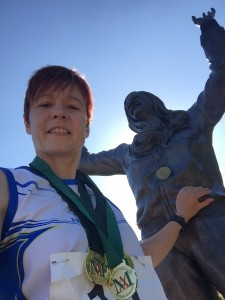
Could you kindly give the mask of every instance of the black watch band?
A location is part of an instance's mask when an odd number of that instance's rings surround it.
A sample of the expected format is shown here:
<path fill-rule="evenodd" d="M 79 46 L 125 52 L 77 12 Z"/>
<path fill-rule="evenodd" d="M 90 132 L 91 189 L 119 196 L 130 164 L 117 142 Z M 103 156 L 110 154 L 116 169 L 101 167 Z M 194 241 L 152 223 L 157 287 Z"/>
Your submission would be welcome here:
<path fill-rule="evenodd" d="M 172 216 L 171 216 L 169 221 L 174 221 L 180 224 L 183 229 L 187 224 L 185 221 L 185 220 L 182 216 L 174 215 Z"/>

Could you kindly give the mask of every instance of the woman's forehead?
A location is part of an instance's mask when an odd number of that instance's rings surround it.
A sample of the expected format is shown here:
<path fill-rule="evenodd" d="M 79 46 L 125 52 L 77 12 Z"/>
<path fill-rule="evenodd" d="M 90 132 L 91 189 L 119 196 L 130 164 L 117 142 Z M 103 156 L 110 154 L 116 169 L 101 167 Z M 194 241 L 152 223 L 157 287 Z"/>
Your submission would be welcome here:
<path fill-rule="evenodd" d="M 67 94 L 73 96 L 79 96 L 79 98 L 84 99 L 84 98 L 80 89 L 77 85 L 69 84 L 64 84 L 60 85 L 54 84 L 55 85 L 47 86 L 49 85 L 43 86 L 37 92 L 35 99 L 36 97 L 36 100 L 40 97 L 44 95 L 52 95 Z"/>

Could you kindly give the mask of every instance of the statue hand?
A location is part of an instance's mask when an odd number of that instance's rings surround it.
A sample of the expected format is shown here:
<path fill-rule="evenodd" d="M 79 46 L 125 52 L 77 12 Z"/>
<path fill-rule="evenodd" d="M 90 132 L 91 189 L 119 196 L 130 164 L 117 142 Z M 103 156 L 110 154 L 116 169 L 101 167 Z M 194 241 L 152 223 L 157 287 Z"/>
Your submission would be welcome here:
<path fill-rule="evenodd" d="M 212 202 L 215 201 L 210 197 L 210 190 L 207 188 L 200 187 L 186 186 L 179 191 L 176 201 L 177 215 L 183 216 L 186 222 L 187 222 L 193 217 L 203 208 L 207 206 Z M 209 197 L 205 200 L 203 202 L 199 202 L 199 198 L 205 196 L 208 195 Z"/>
<path fill-rule="evenodd" d="M 209 20 L 214 18 L 215 16 L 215 12 L 216 12 L 214 8 L 211 8 L 211 11 L 208 11 L 207 14 L 203 13 L 202 16 L 202 17 L 197 18 L 194 16 L 192 16 L 192 19 L 194 23 L 198 26 L 200 26 L 205 22 Z"/>

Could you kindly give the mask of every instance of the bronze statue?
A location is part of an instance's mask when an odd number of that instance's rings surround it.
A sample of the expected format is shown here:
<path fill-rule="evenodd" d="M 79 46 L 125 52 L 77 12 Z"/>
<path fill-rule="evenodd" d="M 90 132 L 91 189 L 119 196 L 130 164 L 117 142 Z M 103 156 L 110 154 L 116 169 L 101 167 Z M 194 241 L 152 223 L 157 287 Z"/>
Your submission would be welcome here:
<path fill-rule="evenodd" d="M 207 14 L 203 13 L 201 18 L 192 17 L 194 23 L 201 28 L 201 44 L 210 63 L 211 73 L 206 83 L 204 91 L 199 95 L 196 102 L 186 111 L 176 111 L 168 110 L 160 99 L 153 94 L 143 91 L 130 93 L 125 100 L 125 110 L 129 126 L 136 134 L 131 145 L 123 144 L 113 149 L 95 154 L 90 154 L 85 148 L 83 152 L 80 169 L 91 175 L 109 175 L 122 174 L 127 175 L 128 181 L 136 200 L 137 208 L 137 224 L 141 231 L 143 240 L 160 230 L 175 212 L 175 201 L 178 191 L 184 186 L 200 186 L 209 187 L 215 200 L 211 205 L 203 209 L 198 215 L 194 217 L 182 231 L 174 247 L 167 257 L 156 267 L 156 271 L 162 283 L 168 299 L 177 300 L 207 300 L 218 299 L 216 288 L 225 297 L 225 261 L 224 257 L 225 249 L 225 191 L 222 178 L 212 144 L 212 136 L 214 127 L 223 116 L 225 109 L 225 31 L 214 18 L 216 10 L 212 9 Z"/>

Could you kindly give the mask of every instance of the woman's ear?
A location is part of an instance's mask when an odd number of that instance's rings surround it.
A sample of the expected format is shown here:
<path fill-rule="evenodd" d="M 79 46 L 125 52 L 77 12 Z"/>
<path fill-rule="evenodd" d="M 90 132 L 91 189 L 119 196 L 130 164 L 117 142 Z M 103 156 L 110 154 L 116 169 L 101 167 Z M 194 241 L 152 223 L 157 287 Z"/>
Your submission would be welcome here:
<path fill-rule="evenodd" d="M 31 130 L 30 125 L 26 119 L 24 115 L 23 117 L 24 119 L 24 123 L 26 131 L 28 134 L 31 134 Z"/>
<path fill-rule="evenodd" d="M 90 132 L 90 126 L 91 125 L 87 124 L 86 129 L 86 138 L 89 136 Z"/>

